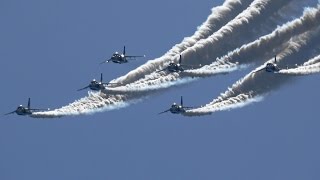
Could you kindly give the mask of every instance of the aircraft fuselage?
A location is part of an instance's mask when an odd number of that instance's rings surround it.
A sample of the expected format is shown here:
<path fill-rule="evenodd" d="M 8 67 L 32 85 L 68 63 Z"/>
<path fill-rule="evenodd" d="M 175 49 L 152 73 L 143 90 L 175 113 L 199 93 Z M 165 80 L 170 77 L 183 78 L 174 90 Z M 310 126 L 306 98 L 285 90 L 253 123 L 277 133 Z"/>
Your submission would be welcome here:
<path fill-rule="evenodd" d="M 170 109 L 170 112 L 174 114 L 178 114 L 186 112 L 185 111 L 185 110 L 182 106 L 174 104 L 173 104 Z"/>
<path fill-rule="evenodd" d="M 112 55 L 111 60 L 112 62 L 122 64 L 122 63 L 126 63 L 129 61 L 125 58 L 127 57 L 123 54 L 120 54 L 116 52 L 117 53 L 115 53 Z"/>
<path fill-rule="evenodd" d="M 94 91 L 97 91 L 105 89 L 104 85 L 101 83 L 94 80 L 92 81 L 91 82 L 89 86 L 90 89 Z"/>
<path fill-rule="evenodd" d="M 30 109 L 29 111 L 29 109 L 24 107 L 21 105 L 16 109 L 15 113 L 16 111 L 16 114 L 21 115 L 31 115 L 32 113 Z"/>
<path fill-rule="evenodd" d="M 271 63 L 267 63 L 265 70 L 268 72 L 278 72 L 280 70 L 276 64 Z"/>
<path fill-rule="evenodd" d="M 167 71 L 174 72 L 180 72 L 185 70 L 179 65 L 181 64 L 171 63 L 170 63 L 167 68 L 169 70 Z"/>

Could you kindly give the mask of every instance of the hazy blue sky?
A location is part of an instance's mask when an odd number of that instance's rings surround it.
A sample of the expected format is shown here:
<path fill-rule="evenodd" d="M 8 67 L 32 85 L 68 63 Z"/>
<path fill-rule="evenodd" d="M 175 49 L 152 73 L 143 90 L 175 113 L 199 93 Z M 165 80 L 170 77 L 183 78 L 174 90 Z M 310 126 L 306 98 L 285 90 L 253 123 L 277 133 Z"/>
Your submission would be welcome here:
<path fill-rule="evenodd" d="M 217 179 L 230 180 L 238 179 L 255 180 L 284 180 L 313 180 L 320 179 L 319 109 L 320 75 L 299 77 L 292 83 L 266 97 L 264 101 L 236 110 L 221 112 L 208 116 L 192 118 L 169 114 L 157 115 L 157 113 L 166 109 L 183 94 L 186 106 L 200 105 L 208 103 L 250 70 L 208 78 L 161 92 L 140 103 L 123 109 L 86 116 L 68 117 L 57 119 L 35 119 L 14 115 L 0 117 L 0 180 L 71 180 L 103 180 L 107 179 L 118 180 L 134 179 L 141 180 L 192 180 L 196 179 L 207 180 Z M 2 84 L 0 109 L 2 113 L 10 112 L 20 104 L 26 104 L 28 96 L 32 98 L 32 105 L 37 108 L 58 108 L 86 95 L 86 92 L 76 92 L 103 71 L 105 80 L 113 79 L 137 67 L 146 61 L 160 56 L 185 37 L 193 34 L 197 27 L 206 20 L 212 7 L 222 3 L 222 0 L 169 0 L 157 1 L 139 0 L 135 1 L 125 0 L 101 0 L 87 1 L 81 0 L 57 1 L 39 0 L 1 0 L 0 5 L 0 77 Z M 146 54 L 148 58 L 121 65 L 115 64 L 97 65 L 115 51 L 122 51 L 123 44 L 127 46 L 127 53 Z"/>

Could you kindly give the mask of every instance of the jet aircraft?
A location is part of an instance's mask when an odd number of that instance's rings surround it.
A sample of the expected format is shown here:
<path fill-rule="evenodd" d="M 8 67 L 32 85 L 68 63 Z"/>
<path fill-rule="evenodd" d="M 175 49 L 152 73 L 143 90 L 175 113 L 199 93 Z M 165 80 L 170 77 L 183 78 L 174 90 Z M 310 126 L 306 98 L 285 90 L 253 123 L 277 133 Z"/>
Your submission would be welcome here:
<path fill-rule="evenodd" d="M 34 109 L 30 107 L 31 103 L 30 98 L 28 99 L 28 103 L 27 107 L 21 106 L 23 105 L 18 106 L 16 110 L 9 113 L 4 114 L 7 115 L 16 113 L 18 115 L 30 115 L 34 112 L 45 111 L 51 110 L 49 109 Z"/>
<path fill-rule="evenodd" d="M 272 73 L 279 72 L 281 70 L 277 65 L 277 60 L 275 55 L 274 59 L 274 63 L 270 62 L 271 63 L 267 63 L 265 67 L 254 72 L 252 73 L 257 73 L 257 72 L 265 70 L 267 72 L 274 72 Z"/>
<path fill-rule="evenodd" d="M 94 79 L 91 81 L 89 85 L 83 88 L 76 90 L 79 91 L 89 88 L 94 91 L 98 91 L 106 89 L 105 88 L 104 84 L 105 85 L 113 84 L 118 85 L 121 83 L 104 83 L 103 80 L 103 75 L 101 72 L 100 81 L 101 82 L 99 82 Z"/>
<path fill-rule="evenodd" d="M 179 62 L 180 63 L 176 63 L 172 61 L 171 61 L 167 67 L 161 70 L 160 70 L 156 72 L 166 71 L 166 70 L 170 72 L 183 72 L 185 69 L 182 67 L 191 67 L 193 66 L 182 64 L 181 65 L 182 59 L 182 55 L 180 55 Z"/>
<path fill-rule="evenodd" d="M 133 56 L 129 55 L 131 56 L 126 55 L 126 48 L 124 45 L 123 52 L 121 55 L 119 52 L 117 52 L 113 53 L 113 54 L 110 59 L 104 61 L 99 64 L 101 64 L 111 62 L 117 63 L 119 64 L 126 63 L 129 61 L 127 60 L 134 59 L 135 59 L 139 57 L 145 57 L 145 55 L 141 56 L 142 55 L 137 56 Z"/>
<path fill-rule="evenodd" d="M 178 105 L 175 103 L 173 103 L 169 109 L 159 113 L 160 114 L 162 114 L 170 111 L 170 112 L 174 114 L 178 114 L 185 113 L 187 109 L 191 109 L 194 107 L 187 107 L 183 106 L 183 98 L 181 95 L 181 103 L 182 104 Z"/>

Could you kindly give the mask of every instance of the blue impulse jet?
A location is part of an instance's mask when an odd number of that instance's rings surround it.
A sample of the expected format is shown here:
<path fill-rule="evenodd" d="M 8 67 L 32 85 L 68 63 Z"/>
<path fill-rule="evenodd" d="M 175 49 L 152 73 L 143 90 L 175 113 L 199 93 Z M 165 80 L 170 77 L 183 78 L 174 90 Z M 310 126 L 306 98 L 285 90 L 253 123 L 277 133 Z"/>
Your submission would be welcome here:
<path fill-rule="evenodd" d="M 175 72 L 183 72 L 185 70 L 184 67 L 191 67 L 192 69 L 192 66 L 183 64 L 181 64 L 182 62 L 182 54 L 181 56 L 180 54 L 179 61 L 180 62 L 176 63 L 172 61 L 171 61 L 167 67 L 161 70 L 157 71 L 158 72 L 164 71 Z"/>
<path fill-rule="evenodd" d="M 274 63 L 270 62 L 272 63 L 267 63 L 265 67 L 254 72 L 252 73 L 254 73 L 265 70 L 267 72 L 274 72 L 272 73 L 279 72 L 281 70 L 277 65 L 277 60 L 275 55 L 274 59 Z"/>
<path fill-rule="evenodd" d="M 183 98 L 181 95 L 181 104 L 179 105 L 175 103 L 173 103 L 169 109 L 159 113 L 160 114 L 162 114 L 170 111 L 170 112 L 174 114 L 178 114 L 185 113 L 187 109 L 191 109 L 194 107 L 187 107 L 183 106 Z"/>
<path fill-rule="evenodd" d="M 23 115 L 21 116 L 30 115 L 34 112 L 47 111 L 51 109 L 34 109 L 29 106 L 31 106 L 31 102 L 29 97 L 28 101 L 28 103 L 27 107 L 25 107 L 21 105 L 18 106 L 16 110 L 6 114 L 5 115 L 13 114 L 16 113 L 18 115 Z"/>
<path fill-rule="evenodd" d="M 91 81 L 89 85 L 83 88 L 76 90 L 79 91 L 89 88 L 94 91 L 98 91 L 103 90 L 105 89 L 105 85 L 114 84 L 114 85 L 118 85 L 121 83 L 104 83 L 103 80 L 103 75 L 101 72 L 100 81 L 101 82 L 99 82 L 94 79 Z"/>
<path fill-rule="evenodd" d="M 104 61 L 99 64 L 107 63 L 111 62 L 120 64 L 127 63 L 129 59 L 130 60 L 133 60 L 139 57 L 145 57 L 145 55 L 141 56 L 141 55 L 138 56 L 126 55 L 126 48 L 124 45 L 123 53 L 121 54 L 118 52 L 113 53 L 113 54 L 110 59 Z"/>

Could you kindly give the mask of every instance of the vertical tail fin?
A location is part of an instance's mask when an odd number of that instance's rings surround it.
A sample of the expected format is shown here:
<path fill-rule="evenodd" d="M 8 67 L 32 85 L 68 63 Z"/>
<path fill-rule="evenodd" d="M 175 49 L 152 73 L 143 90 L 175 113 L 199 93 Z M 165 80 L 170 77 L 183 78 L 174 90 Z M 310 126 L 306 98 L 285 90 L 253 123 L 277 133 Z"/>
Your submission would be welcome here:
<path fill-rule="evenodd" d="M 30 109 L 31 103 L 31 101 L 29 97 L 28 99 L 28 106 L 27 104 L 28 109 Z"/>
<path fill-rule="evenodd" d="M 183 97 L 181 95 L 181 105 L 183 108 Z"/>
<path fill-rule="evenodd" d="M 123 51 L 123 55 L 127 54 L 126 53 L 126 49 L 124 45 Z"/>
<path fill-rule="evenodd" d="M 100 81 L 101 83 L 103 80 L 103 74 L 101 72 Z"/>
<path fill-rule="evenodd" d="M 179 64 L 181 64 L 182 60 L 182 55 L 180 53 Z"/>

